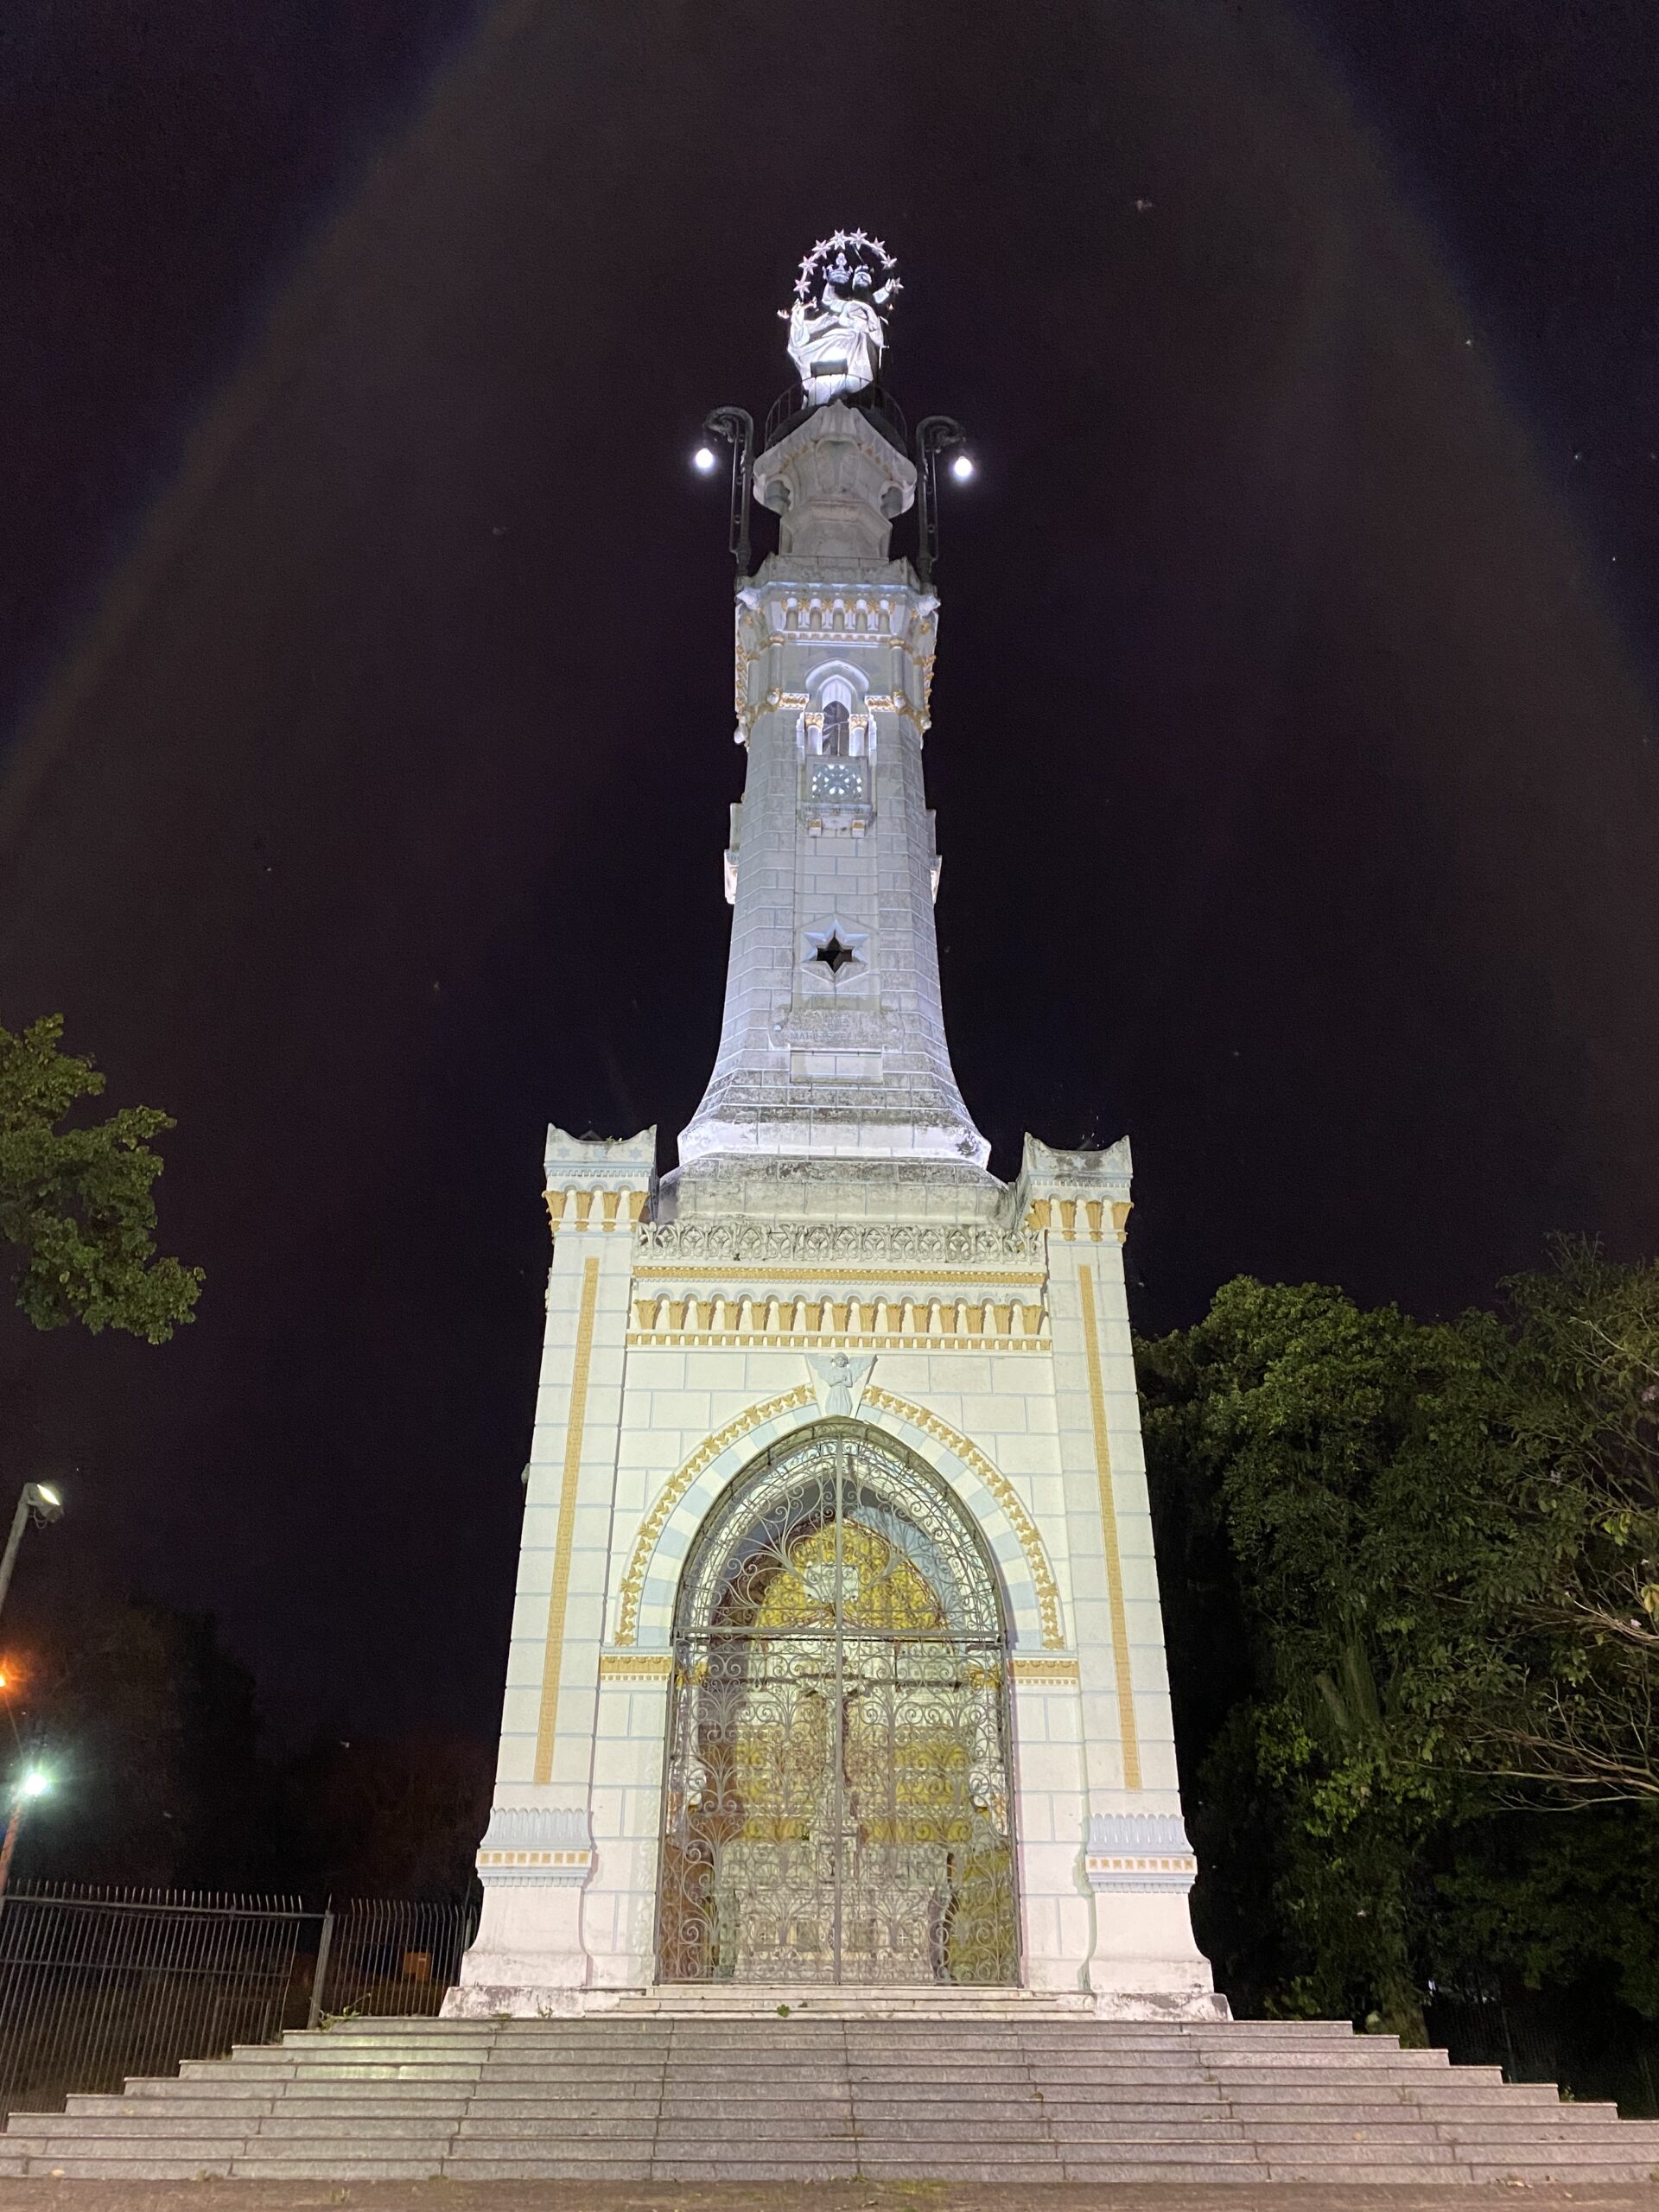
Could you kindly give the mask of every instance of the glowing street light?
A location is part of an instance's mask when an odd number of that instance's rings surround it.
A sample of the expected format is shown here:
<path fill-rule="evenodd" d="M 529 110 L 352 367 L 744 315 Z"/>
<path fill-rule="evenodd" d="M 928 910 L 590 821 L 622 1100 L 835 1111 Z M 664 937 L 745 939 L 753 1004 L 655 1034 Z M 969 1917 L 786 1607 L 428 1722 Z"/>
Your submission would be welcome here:
<path fill-rule="evenodd" d="M 732 448 L 728 543 L 740 575 L 748 575 L 751 550 L 748 510 L 752 491 L 754 428 L 752 416 L 742 408 L 721 407 L 711 410 L 702 427 L 706 440 L 693 454 L 693 464 L 701 474 L 710 474 L 718 466 L 718 451 L 710 441 L 717 437 Z"/>
<path fill-rule="evenodd" d="M 0 1848 L 0 1897 L 4 1896 L 25 1805 L 48 1793 L 52 1787 L 51 1777 L 39 1768 L 29 1768 L 14 1785 L 10 1814 Z"/>
<path fill-rule="evenodd" d="M 924 587 L 931 589 L 938 541 L 938 468 L 941 454 L 950 451 L 950 474 L 957 481 L 965 481 L 975 474 L 975 464 L 965 449 L 967 433 L 960 423 L 944 415 L 925 416 L 914 433 L 914 456 L 917 470 L 918 548 L 916 558 L 917 570 Z"/>
<path fill-rule="evenodd" d="M 61 1519 L 64 1508 L 60 1495 L 52 1484 L 32 1482 L 25 1484 L 21 1491 L 3 1555 L 0 1555 L 0 1607 L 3 1606 L 26 1523 L 32 1517 L 39 1527 Z"/>

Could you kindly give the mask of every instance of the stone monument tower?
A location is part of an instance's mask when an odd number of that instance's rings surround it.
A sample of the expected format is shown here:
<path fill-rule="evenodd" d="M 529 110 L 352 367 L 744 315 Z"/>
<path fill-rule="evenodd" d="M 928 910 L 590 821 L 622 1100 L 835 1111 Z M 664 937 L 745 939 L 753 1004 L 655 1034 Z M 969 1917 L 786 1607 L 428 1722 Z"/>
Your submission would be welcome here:
<path fill-rule="evenodd" d="M 941 871 L 922 769 L 940 605 L 931 586 L 933 467 L 955 427 L 931 417 L 912 449 L 880 374 L 898 272 L 880 241 L 849 232 L 804 261 L 787 337 L 800 382 L 754 453 L 739 410 L 712 418 L 735 444 L 736 733 L 747 767 L 724 860 L 733 932 L 720 1044 L 705 1096 L 659 1178 L 654 1131 L 607 1141 L 549 1131 L 545 1176 L 554 1247 L 494 1804 L 479 1854 L 483 1922 L 447 2009 L 461 2016 L 599 2010 L 652 1986 L 725 1981 L 760 1990 L 1011 1985 L 1120 2018 L 1224 2018 L 1189 1924 L 1193 1863 L 1180 1812 L 1121 1253 L 1131 1204 L 1129 1147 L 1058 1152 L 1029 1136 L 1015 1179 L 998 1180 L 953 1076 L 942 1014 L 933 911 Z M 779 517 L 779 550 L 747 573 L 750 493 Z M 922 498 L 919 562 L 891 556 L 890 527 Z"/>

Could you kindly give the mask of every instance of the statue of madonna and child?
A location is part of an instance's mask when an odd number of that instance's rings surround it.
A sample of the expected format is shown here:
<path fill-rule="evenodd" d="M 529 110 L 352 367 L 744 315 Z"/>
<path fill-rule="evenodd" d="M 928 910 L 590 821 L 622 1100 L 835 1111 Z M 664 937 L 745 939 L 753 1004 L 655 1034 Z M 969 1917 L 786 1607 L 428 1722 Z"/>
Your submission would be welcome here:
<path fill-rule="evenodd" d="M 876 380 L 886 341 L 886 326 L 880 313 L 901 289 L 895 260 L 879 241 L 861 232 L 839 232 L 816 245 L 803 261 L 792 308 L 779 314 L 789 324 L 788 351 L 799 375 L 807 404 L 815 405 L 869 388 Z"/>

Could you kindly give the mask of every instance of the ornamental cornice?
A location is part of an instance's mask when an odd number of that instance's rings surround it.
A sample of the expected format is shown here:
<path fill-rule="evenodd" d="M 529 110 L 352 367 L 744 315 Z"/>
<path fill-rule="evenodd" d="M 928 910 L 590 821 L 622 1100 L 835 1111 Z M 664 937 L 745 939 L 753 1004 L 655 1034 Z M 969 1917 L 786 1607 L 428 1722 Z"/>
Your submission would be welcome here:
<path fill-rule="evenodd" d="M 1192 1889 L 1198 1870 L 1195 1858 L 1180 1816 L 1115 1814 L 1090 1817 L 1084 1859 L 1090 1887 L 1097 1892 L 1186 1892 Z"/>
<path fill-rule="evenodd" d="M 691 1219 L 671 1223 L 642 1223 L 636 1232 L 636 1261 L 759 1263 L 837 1262 L 848 1267 L 867 1262 L 900 1266 L 911 1270 L 931 1261 L 965 1266 L 1024 1264 L 1040 1274 L 1046 1259 L 1043 1236 L 1033 1229 L 961 1223 L 779 1222 Z"/>

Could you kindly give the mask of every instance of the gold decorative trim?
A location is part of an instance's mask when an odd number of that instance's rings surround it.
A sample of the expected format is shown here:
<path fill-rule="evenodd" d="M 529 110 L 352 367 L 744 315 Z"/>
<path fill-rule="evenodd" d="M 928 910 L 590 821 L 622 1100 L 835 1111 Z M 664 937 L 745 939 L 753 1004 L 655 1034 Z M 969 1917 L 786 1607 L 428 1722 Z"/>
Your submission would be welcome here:
<path fill-rule="evenodd" d="M 803 1295 L 798 1288 L 779 1296 L 753 1286 L 739 1290 L 697 1284 L 702 1295 L 688 1297 L 636 1280 L 631 1287 L 645 1294 L 633 1297 L 628 1344 L 645 1349 L 653 1342 L 783 1347 L 813 1343 L 875 1351 L 980 1348 L 1048 1349 L 1046 1317 L 1040 1297 L 991 1298 L 907 1293 L 903 1297 L 866 1294 L 852 1297 Z M 721 1284 L 742 1278 L 721 1277 Z"/>
<path fill-rule="evenodd" d="M 628 1332 L 626 1342 L 630 1349 L 742 1348 L 752 1349 L 847 1349 L 895 1351 L 1050 1352 L 1052 1340 L 1046 1336 L 1019 1337 L 944 1335 L 899 1337 L 844 1333 L 823 1333 L 804 1330 L 791 1332 L 691 1332 L 682 1330 L 635 1331 Z"/>
<path fill-rule="evenodd" d="M 1080 1663 L 1075 1659 L 1048 1659 L 1015 1655 L 1010 1662 L 1014 1681 L 1077 1683 L 1080 1679 Z"/>
<path fill-rule="evenodd" d="M 1058 1236 L 1063 1242 L 1086 1241 L 1099 1243 L 1109 1237 L 1121 1246 L 1125 1241 L 1128 1218 L 1132 1209 L 1132 1201 L 1053 1197 L 1033 1199 L 1021 1225 L 1027 1229 Z"/>
<path fill-rule="evenodd" d="M 809 1258 L 794 1266 L 751 1265 L 741 1260 L 723 1264 L 696 1262 L 678 1265 L 639 1262 L 632 1269 L 633 1278 L 692 1281 L 764 1281 L 779 1283 L 864 1282 L 932 1284 L 948 1283 L 969 1287 L 989 1284 L 1042 1289 L 1048 1279 L 1042 1271 L 1014 1271 L 932 1264 L 924 1261 L 912 1268 L 817 1264 Z"/>
<path fill-rule="evenodd" d="M 1125 1787 L 1138 1791 L 1142 1785 L 1130 1669 L 1130 1656 L 1105 1406 L 1092 1268 L 1081 1263 L 1077 1274 L 1094 1440 Z"/>
<path fill-rule="evenodd" d="M 599 1258 L 590 1256 L 584 1262 L 566 1433 L 552 1583 L 550 1593 L 542 1688 L 533 1776 L 536 1784 L 550 1781 L 562 1663 L 563 1640 L 570 1576 L 578 1485 L 600 1272 Z"/>
<path fill-rule="evenodd" d="M 804 1383 L 789 1392 L 749 1408 L 702 1441 L 660 1491 L 640 1526 L 620 1589 L 618 1624 L 614 1642 L 617 1646 L 633 1645 L 637 1633 L 639 1611 L 651 1555 L 673 1510 L 688 1491 L 702 1471 L 734 1441 L 775 1416 L 812 1404 L 815 1392 Z"/>
<path fill-rule="evenodd" d="M 607 1651 L 599 1656 L 599 1676 L 601 1681 L 666 1681 L 671 1674 L 673 1662 L 671 1655 L 633 1651 L 623 1653 Z"/>
<path fill-rule="evenodd" d="M 481 1866 L 585 1866 L 591 1861 L 593 1854 L 590 1850 L 526 1851 L 480 1851 L 477 1854 L 477 1864 Z"/>
<path fill-rule="evenodd" d="M 880 1408 L 941 1440 L 986 1484 L 1014 1529 L 1031 1573 L 1043 1629 L 1043 1645 L 1047 1649 L 1065 1649 L 1065 1638 L 1061 1626 L 1058 1590 L 1035 1526 L 1009 1480 L 972 1441 L 927 1409 L 906 1402 L 875 1385 L 866 1384 L 861 1404 Z"/>
<path fill-rule="evenodd" d="M 612 1233 L 620 1226 L 638 1226 L 641 1221 L 649 1192 L 642 1187 L 620 1186 L 600 1190 L 592 1185 L 549 1186 L 543 1192 L 551 1233 L 585 1233 L 592 1228 Z M 594 1218 L 593 1207 L 595 1196 L 600 1199 L 599 1217 Z M 567 1206 L 572 1210 L 572 1219 L 566 1223 Z"/>

